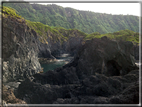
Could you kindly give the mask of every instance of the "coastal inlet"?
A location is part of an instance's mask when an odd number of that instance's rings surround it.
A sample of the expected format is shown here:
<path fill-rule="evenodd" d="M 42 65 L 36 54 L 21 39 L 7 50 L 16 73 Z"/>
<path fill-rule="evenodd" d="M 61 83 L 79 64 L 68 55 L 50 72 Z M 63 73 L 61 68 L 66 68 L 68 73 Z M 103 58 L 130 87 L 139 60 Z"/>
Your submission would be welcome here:
<path fill-rule="evenodd" d="M 48 72 L 46 71 L 57 69 L 55 68 L 61 67 L 66 64 L 70 62 L 71 60 L 72 59 L 73 59 L 72 55 L 71 57 L 70 54 L 63 54 L 60 56 L 56 57 L 56 59 L 51 59 L 53 60 L 46 58 L 40 58 L 39 61 L 41 65 L 42 69 L 43 67 L 43 72 Z"/>

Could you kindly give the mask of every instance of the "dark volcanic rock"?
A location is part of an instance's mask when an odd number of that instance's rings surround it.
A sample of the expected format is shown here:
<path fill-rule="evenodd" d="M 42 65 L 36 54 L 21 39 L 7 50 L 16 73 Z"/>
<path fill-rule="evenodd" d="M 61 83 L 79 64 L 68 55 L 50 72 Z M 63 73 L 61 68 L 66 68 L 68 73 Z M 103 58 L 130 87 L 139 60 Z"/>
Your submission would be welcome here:
<path fill-rule="evenodd" d="M 75 32 L 75 37 L 69 37 L 68 41 L 64 44 L 63 43 L 63 47 L 65 47 L 66 51 L 70 53 L 72 55 L 78 54 L 77 53 L 79 49 L 82 45 L 83 39 L 83 37 L 77 35 L 75 31 L 74 34 Z"/>
<path fill-rule="evenodd" d="M 85 37 L 83 33 L 82 35 L 78 30 L 70 30 L 72 31 L 67 31 L 69 32 L 64 34 L 63 31 L 61 34 L 65 37 L 63 38 L 64 37 L 61 38 L 60 39 L 58 34 L 55 34 L 50 31 L 49 30 L 46 34 L 47 38 L 46 41 L 49 43 L 43 43 L 39 42 L 38 45 L 40 51 L 39 52 L 39 57 L 49 58 L 54 59 L 54 57 L 57 57 L 64 53 L 68 53 L 72 55 L 72 56 L 76 54 L 81 46 L 82 46 L 82 42 L 84 41 L 83 38 Z M 66 40 L 65 38 L 66 36 Z"/>
<path fill-rule="evenodd" d="M 69 67 L 71 68 L 61 69 L 61 70 L 57 72 L 55 71 L 51 71 L 51 70 L 44 73 L 45 74 L 40 73 L 42 74 L 35 74 L 34 76 L 34 80 L 32 81 L 37 82 L 43 84 L 60 85 L 58 84 L 72 84 L 79 83 L 79 80 L 76 73 L 76 69 L 73 67 Z"/>
<path fill-rule="evenodd" d="M 81 75 L 92 75 L 96 73 L 104 74 L 108 76 L 115 76 L 124 75 L 131 71 L 132 70 L 136 68 L 135 61 L 132 51 L 133 45 L 131 42 L 113 41 L 110 40 L 106 37 L 104 37 L 100 39 L 94 39 L 90 41 L 86 41 L 85 45 L 84 45 L 80 51 L 77 56 L 77 59 L 79 56 L 78 65 L 77 67 L 79 72 L 83 74 Z"/>
<path fill-rule="evenodd" d="M 39 42 L 38 46 L 39 50 L 38 56 L 44 58 L 55 59 L 55 58 L 52 54 L 51 56 L 51 51 L 48 44 L 44 44 Z"/>
<path fill-rule="evenodd" d="M 28 103 L 41 104 L 53 104 L 51 103 L 58 104 L 138 104 L 139 100 L 139 89 L 138 76 L 139 78 L 138 71 L 136 70 L 134 71 L 132 71 L 124 76 L 117 76 L 107 77 L 103 75 L 99 74 L 92 76 L 91 76 L 88 78 L 84 79 L 82 83 L 74 84 L 64 84 L 55 85 L 45 84 L 41 84 L 32 80 L 27 79 L 27 80 L 22 82 L 19 86 L 18 90 L 18 94 L 17 97 L 24 100 Z M 125 77 L 129 75 L 129 78 L 133 78 L 134 75 L 137 79 L 133 80 L 133 82 L 131 82 Z"/>
<path fill-rule="evenodd" d="M 23 21 L 21 22 L 16 21 L 18 20 L 17 18 L 13 18 L 9 16 L 7 18 L 3 18 L 3 29 L 2 50 L 3 50 L 2 52 L 3 70 L 3 82 L 14 81 L 14 80 L 23 79 L 29 77 L 34 74 L 40 71 L 41 67 L 39 62 L 38 59 L 38 51 L 39 51 L 37 46 L 36 35 L 35 35 L 30 31 L 28 26 L 26 25 L 25 20 L 21 20 Z"/>
<path fill-rule="evenodd" d="M 100 39 L 95 39 L 91 41 L 87 41 L 76 56 L 71 62 L 64 66 L 53 71 L 49 71 L 45 73 L 39 74 L 35 74 L 32 79 L 28 79 L 20 84 L 18 88 L 17 97 L 22 99 L 29 103 L 39 104 L 43 103 L 50 104 L 138 104 L 139 100 L 139 82 L 138 84 L 139 76 L 139 72 L 137 67 L 135 66 L 133 56 L 131 49 L 132 45 L 131 42 L 125 42 L 119 41 L 121 42 L 112 41 L 106 38 L 102 38 Z"/>
<path fill-rule="evenodd" d="M 56 98 L 71 98 L 71 97 L 70 89 L 75 86 L 67 85 L 54 85 L 46 84 L 42 85 L 39 83 L 33 82 L 32 80 L 28 79 L 27 80 L 22 82 L 22 84 L 20 84 L 18 89 L 18 93 L 17 97 L 22 99 L 26 101 L 27 103 L 42 104 L 48 103 L 51 104 L 55 101 L 58 99 Z"/>

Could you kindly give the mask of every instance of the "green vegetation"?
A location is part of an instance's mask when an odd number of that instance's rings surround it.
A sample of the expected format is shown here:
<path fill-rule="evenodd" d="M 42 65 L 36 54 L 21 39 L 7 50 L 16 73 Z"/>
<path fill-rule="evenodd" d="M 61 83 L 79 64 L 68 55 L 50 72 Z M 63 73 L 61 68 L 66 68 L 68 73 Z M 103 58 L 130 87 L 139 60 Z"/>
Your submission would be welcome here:
<path fill-rule="evenodd" d="M 36 32 L 40 38 L 40 40 L 43 44 L 44 43 L 48 44 L 47 40 L 48 36 L 52 41 L 56 42 L 59 41 L 61 42 L 66 40 L 68 38 L 65 37 L 57 30 L 48 26 L 49 25 L 45 25 L 39 22 L 32 22 L 28 20 L 26 20 L 27 25 L 31 28 L 29 29 L 33 29 L 35 32 L 36 30 Z"/>
<path fill-rule="evenodd" d="M 112 33 L 100 34 L 99 32 L 95 32 L 90 34 L 87 34 L 77 29 L 66 29 L 62 27 L 53 27 L 53 26 L 51 27 L 47 25 L 45 25 L 39 22 L 34 22 L 27 20 L 26 19 L 26 23 L 29 27 L 31 31 L 32 29 L 36 32 L 39 37 L 39 40 L 43 43 L 44 43 L 48 44 L 47 39 L 48 41 L 48 38 L 52 40 L 52 41 L 56 43 L 57 42 L 63 43 L 63 42 L 68 40 L 68 38 L 73 37 L 81 37 L 85 39 L 83 40 L 89 40 L 95 38 L 100 38 L 104 36 L 107 36 L 108 38 L 118 40 L 131 41 L 135 44 L 139 43 L 139 33 L 137 33 L 133 31 L 126 29 L 127 30 L 122 30 Z M 12 17 L 16 18 L 20 20 L 22 19 L 23 21 L 23 18 L 17 14 L 15 10 L 11 8 L 3 6 L 2 11 L 3 17 L 8 16 L 8 15 Z"/>
<path fill-rule="evenodd" d="M 70 8 L 64 8 L 60 6 L 54 5 L 56 4 L 50 5 L 31 4 L 27 3 L 11 3 L 6 2 L 2 5 L 14 8 L 18 14 L 25 18 L 27 20 L 29 20 L 35 22 L 40 22 L 46 25 L 48 25 L 54 27 L 62 27 L 66 29 L 77 29 L 81 31 L 89 34 L 94 32 L 98 32 L 102 34 L 108 33 L 112 33 L 118 31 L 128 29 L 137 32 L 139 32 L 139 17 L 130 15 L 114 15 L 108 14 L 96 13 L 88 11 L 83 11 L 77 10 Z"/>
<path fill-rule="evenodd" d="M 2 8 L 2 12 L 3 14 L 2 15 L 6 17 L 9 15 L 16 18 L 22 18 L 20 15 L 16 14 L 16 10 L 15 10 L 12 8 L 3 6 Z"/>
<path fill-rule="evenodd" d="M 90 34 L 87 35 L 85 39 L 85 40 L 89 40 L 95 38 L 100 38 L 105 36 L 111 39 L 115 40 L 119 40 L 130 41 L 134 43 L 135 44 L 139 43 L 139 33 L 126 29 L 127 30 L 116 31 L 118 32 L 104 34 L 100 34 L 97 32 Z"/>

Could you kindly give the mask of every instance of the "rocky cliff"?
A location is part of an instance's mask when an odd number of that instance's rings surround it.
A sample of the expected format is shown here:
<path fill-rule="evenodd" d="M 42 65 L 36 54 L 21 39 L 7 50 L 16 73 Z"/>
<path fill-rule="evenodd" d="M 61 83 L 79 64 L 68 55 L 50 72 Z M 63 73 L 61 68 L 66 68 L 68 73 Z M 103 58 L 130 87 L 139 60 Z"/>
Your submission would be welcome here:
<path fill-rule="evenodd" d="M 60 55 L 60 54 L 67 53 L 74 55 L 77 51 L 78 49 L 82 44 L 86 35 L 86 34 L 76 29 L 72 29 L 68 30 L 60 27 L 58 28 L 52 28 L 47 25 L 41 24 L 43 23 L 36 22 L 26 21 L 28 26 L 29 26 L 31 30 L 33 29 L 39 38 L 38 37 L 39 42 L 38 43 L 38 47 L 40 51 L 39 52 L 39 57 L 50 58 L 52 59 L 53 58 Z"/>
<path fill-rule="evenodd" d="M 3 78 L 4 82 L 13 81 L 26 78 L 40 71 L 41 68 L 39 63 L 38 58 L 41 58 L 54 59 L 61 54 L 66 53 L 72 54 L 72 55 L 76 54 L 79 48 L 82 44 L 86 35 L 86 34 L 76 29 L 71 30 L 67 30 L 63 28 L 56 28 L 52 29 L 52 28 L 48 26 L 38 22 L 33 22 L 26 20 L 20 16 L 16 14 L 15 10 L 11 9 L 13 8 L 3 7 L 3 30 L 2 28 L 3 33 L 3 37 L 2 41 L 3 47 L 2 45 L 3 55 Z"/>
<path fill-rule="evenodd" d="M 3 24 L 2 30 L 3 34 L 2 39 L 2 53 L 3 71 L 3 82 L 12 81 L 13 81 L 26 78 L 40 71 L 41 67 L 39 62 L 38 59 L 38 53 L 39 51 L 37 45 L 37 40 L 35 39 L 39 38 L 31 32 L 29 28 L 26 24 L 24 19 L 17 17 L 19 16 L 9 15 L 10 14 L 6 11 L 4 11 L 3 19 L 2 26 Z"/>
<path fill-rule="evenodd" d="M 90 41 L 86 41 L 86 42 L 81 51 L 79 52 L 78 57 L 79 57 L 78 64 L 78 69 L 84 74 L 90 75 L 95 73 L 96 72 L 100 72 L 101 70 L 101 73 L 106 74 L 111 76 L 115 76 L 124 75 L 131 71 L 132 70 L 136 68 L 135 64 L 135 60 L 133 52 L 133 46 L 132 42 L 126 41 L 128 42 L 120 41 L 113 41 L 107 38 L 107 37 L 103 37 L 100 39 L 94 39 Z"/>
<path fill-rule="evenodd" d="M 28 103 L 41 104 L 138 104 L 139 100 L 139 83 L 138 76 L 139 78 L 139 73 L 138 69 L 134 63 L 133 53 L 131 48 L 133 44 L 130 42 L 125 42 L 121 41 L 119 42 L 110 40 L 106 37 L 99 39 L 95 39 L 87 41 L 81 48 L 73 60 L 68 64 L 64 66 L 53 71 L 48 71 L 45 73 L 39 74 L 35 74 L 33 77 L 26 80 L 21 83 L 18 88 L 17 95 L 18 98 L 23 99 Z"/>

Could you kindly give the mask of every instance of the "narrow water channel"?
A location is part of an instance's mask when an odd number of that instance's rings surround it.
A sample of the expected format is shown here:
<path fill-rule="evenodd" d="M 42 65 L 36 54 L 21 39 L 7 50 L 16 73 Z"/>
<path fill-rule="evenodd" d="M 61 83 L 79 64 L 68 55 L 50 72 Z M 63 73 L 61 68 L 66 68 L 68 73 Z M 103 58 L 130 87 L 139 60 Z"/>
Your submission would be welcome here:
<path fill-rule="evenodd" d="M 58 60 L 55 61 L 44 63 L 41 62 L 41 67 L 42 67 L 44 72 L 46 72 L 50 70 L 53 70 L 66 64 L 70 62 L 69 61 L 74 57 L 72 57 L 68 54 L 63 54 L 60 56 L 55 58 Z"/>

